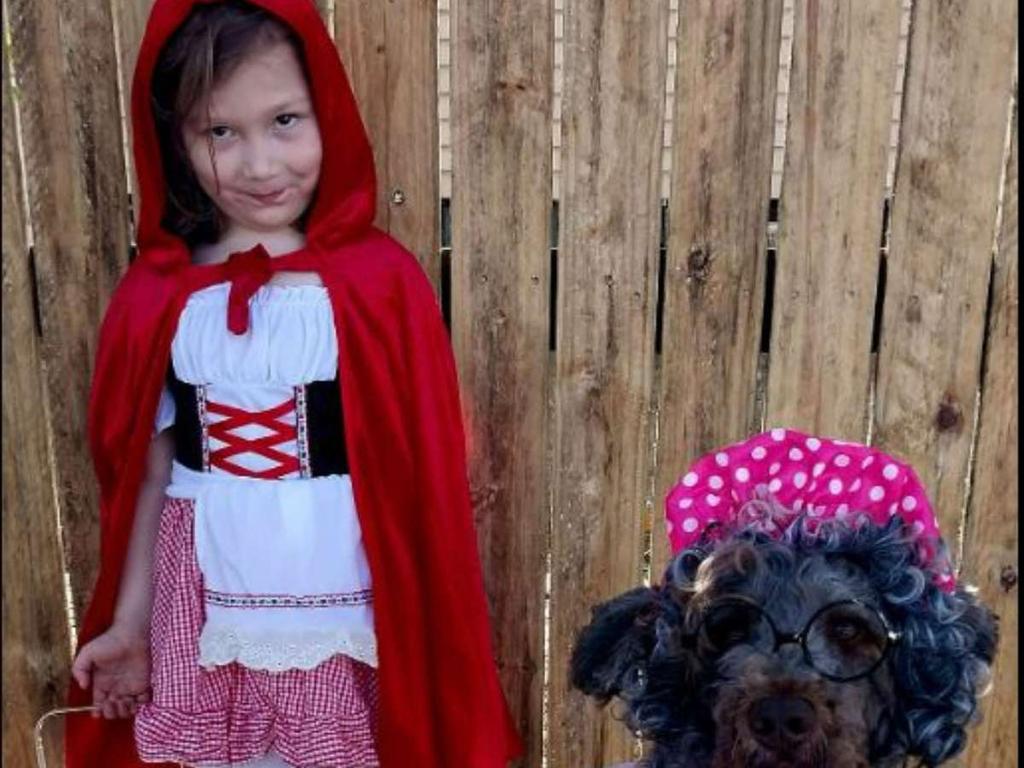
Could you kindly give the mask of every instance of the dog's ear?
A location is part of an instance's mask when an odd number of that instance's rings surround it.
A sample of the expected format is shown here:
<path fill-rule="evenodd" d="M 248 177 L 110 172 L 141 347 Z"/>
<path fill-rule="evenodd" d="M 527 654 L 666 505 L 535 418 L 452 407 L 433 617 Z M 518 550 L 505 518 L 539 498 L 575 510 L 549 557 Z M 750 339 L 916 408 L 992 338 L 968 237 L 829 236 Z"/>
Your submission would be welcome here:
<path fill-rule="evenodd" d="M 594 608 L 591 622 L 579 634 L 573 652 L 570 669 L 571 682 L 574 687 L 604 703 L 621 692 L 644 665 L 656 644 L 656 622 L 662 611 L 662 599 L 657 590 L 649 588 L 636 588 Z"/>
<path fill-rule="evenodd" d="M 977 719 L 977 697 L 990 678 L 989 668 L 994 657 L 998 635 L 997 618 L 971 594 L 959 587 L 952 596 L 934 590 L 926 600 L 930 608 L 923 614 L 909 616 L 904 626 L 903 637 L 894 656 L 894 673 L 907 731 L 908 754 L 920 756 L 926 766 L 937 766 L 959 753 L 967 743 L 966 728 Z"/>

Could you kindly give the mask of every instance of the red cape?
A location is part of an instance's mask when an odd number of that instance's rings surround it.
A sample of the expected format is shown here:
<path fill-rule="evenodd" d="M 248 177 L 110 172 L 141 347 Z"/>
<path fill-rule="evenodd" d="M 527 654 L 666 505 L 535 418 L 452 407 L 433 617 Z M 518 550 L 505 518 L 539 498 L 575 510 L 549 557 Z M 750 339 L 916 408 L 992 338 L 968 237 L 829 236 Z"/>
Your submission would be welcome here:
<path fill-rule="evenodd" d="M 491 648 L 487 607 L 472 521 L 455 365 L 433 290 L 414 257 L 389 236 L 373 228 L 376 183 L 371 150 L 338 55 L 312 2 L 301 0 L 251 0 L 288 24 L 302 41 L 324 147 L 320 186 L 307 222 L 307 248 L 331 297 L 337 334 L 344 426 L 355 498 L 374 586 L 381 700 L 378 745 L 382 768 L 497 768 L 519 753 L 519 743 L 498 681 Z M 101 560 L 95 591 L 80 628 L 80 645 L 104 631 L 111 623 L 159 395 L 179 314 L 191 292 L 223 277 L 216 268 L 191 266 L 186 244 L 161 227 L 165 191 L 155 127 L 150 109 L 150 81 L 161 46 L 200 0 L 156 0 L 138 56 L 132 96 L 135 154 L 141 201 L 137 240 L 140 252 L 114 292 L 101 329 L 89 409 L 90 446 L 101 490 Z M 67 768 L 125 768 L 143 765 L 136 754 L 130 719 L 109 721 L 78 715 L 68 719 L 66 750 Z M 71 704 L 89 704 L 92 694 L 70 681 Z"/>

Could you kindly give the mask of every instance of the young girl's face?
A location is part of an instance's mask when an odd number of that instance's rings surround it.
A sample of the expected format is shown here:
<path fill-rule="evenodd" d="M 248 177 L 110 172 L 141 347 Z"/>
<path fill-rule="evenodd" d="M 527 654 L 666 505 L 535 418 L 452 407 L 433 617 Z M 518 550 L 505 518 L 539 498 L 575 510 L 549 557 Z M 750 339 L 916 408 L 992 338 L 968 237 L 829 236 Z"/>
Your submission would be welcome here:
<path fill-rule="evenodd" d="M 199 184 L 224 216 L 224 236 L 244 231 L 266 234 L 288 230 L 304 212 L 313 197 L 319 177 L 322 154 L 321 140 L 309 89 L 299 61 L 291 45 L 282 41 L 247 57 L 236 69 L 213 88 L 207 110 L 201 103 L 186 120 L 183 129 L 184 144 Z"/>

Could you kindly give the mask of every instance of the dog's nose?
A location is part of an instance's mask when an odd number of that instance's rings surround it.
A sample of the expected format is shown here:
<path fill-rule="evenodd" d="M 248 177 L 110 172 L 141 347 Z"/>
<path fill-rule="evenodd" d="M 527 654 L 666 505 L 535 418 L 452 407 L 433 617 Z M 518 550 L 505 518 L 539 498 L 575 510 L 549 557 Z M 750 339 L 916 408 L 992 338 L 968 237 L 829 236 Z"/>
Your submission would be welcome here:
<path fill-rule="evenodd" d="M 764 746 L 775 751 L 794 747 L 809 737 L 816 724 L 816 717 L 814 707 L 807 699 L 787 696 L 770 696 L 761 699 L 754 703 L 749 712 L 749 724 L 757 740 Z"/>

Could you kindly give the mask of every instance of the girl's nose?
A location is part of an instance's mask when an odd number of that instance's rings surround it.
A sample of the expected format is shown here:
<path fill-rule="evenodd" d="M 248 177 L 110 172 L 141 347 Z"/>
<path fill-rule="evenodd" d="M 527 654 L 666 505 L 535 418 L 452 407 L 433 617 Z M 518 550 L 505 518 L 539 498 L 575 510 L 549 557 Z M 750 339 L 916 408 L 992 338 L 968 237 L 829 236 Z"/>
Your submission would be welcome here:
<path fill-rule="evenodd" d="M 246 178 L 253 180 L 259 180 L 273 177 L 277 169 L 277 159 L 268 141 L 256 139 L 247 143 L 242 165 L 242 171 Z"/>

